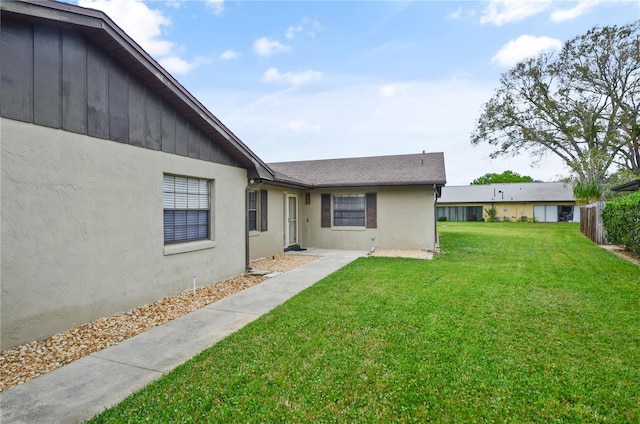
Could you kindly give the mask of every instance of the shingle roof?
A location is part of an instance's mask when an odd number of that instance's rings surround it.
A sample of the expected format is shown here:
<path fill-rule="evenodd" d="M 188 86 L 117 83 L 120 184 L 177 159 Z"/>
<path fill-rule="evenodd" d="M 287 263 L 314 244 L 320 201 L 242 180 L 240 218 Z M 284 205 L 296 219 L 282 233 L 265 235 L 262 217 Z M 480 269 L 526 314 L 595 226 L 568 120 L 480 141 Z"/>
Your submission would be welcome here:
<path fill-rule="evenodd" d="M 638 179 L 622 184 L 621 184 L 611 188 L 611 191 L 622 192 L 630 191 L 635 191 L 640 190 L 640 179 Z"/>
<path fill-rule="evenodd" d="M 272 163 L 267 164 L 275 173 L 275 181 L 295 183 L 315 188 L 332 187 L 394 186 L 437 185 L 444 185 L 446 181 L 444 158 L 443 152 L 433 153 L 333 159 Z"/>
<path fill-rule="evenodd" d="M 559 182 L 533 182 L 531 183 L 513 183 L 459 186 L 448 186 L 443 188 L 441 197 L 438 201 L 439 204 L 448 203 L 475 203 L 492 202 L 496 203 L 505 202 L 527 202 L 548 201 L 552 202 L 565 201 L 576 201 L 571 184 Z"/>

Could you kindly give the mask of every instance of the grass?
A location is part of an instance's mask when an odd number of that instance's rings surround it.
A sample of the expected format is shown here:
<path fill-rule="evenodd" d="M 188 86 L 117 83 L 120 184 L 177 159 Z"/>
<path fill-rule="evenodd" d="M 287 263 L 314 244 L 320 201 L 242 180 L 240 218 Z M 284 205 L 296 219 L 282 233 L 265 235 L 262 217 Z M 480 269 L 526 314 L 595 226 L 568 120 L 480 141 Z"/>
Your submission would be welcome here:
<path fill-rule="evenodd" d="M 623 423 L 640 421 L 640 269 L 588 242 L 573 224 L 521 224 L 439 223 L 443 253 L 431 261 L 391 258 L 362 258 L 321 281 L 268 314 L 204 352 L 115 407 L 92 419 L 93 423 L 186 422 L 404 422 Z"/>

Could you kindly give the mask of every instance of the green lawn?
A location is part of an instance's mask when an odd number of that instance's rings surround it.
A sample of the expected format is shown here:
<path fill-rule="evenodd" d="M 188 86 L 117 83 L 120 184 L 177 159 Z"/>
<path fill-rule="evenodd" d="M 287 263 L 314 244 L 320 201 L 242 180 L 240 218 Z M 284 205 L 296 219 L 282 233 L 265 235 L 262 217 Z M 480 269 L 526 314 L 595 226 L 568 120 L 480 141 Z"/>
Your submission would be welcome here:
<path fill-rule="evenodd" d="M 453 223 L 439 223 L 443 253 L 432 261 L 390 258 L 362 258 L 321 281 L 288 302 L 209 349 L 116 407 L 95 418 L 92 422 L 341 422 L 514 422 L 561 423 L 640 422 L 640 268 L 613 255 L 587 241 L 573 224 Z"/>

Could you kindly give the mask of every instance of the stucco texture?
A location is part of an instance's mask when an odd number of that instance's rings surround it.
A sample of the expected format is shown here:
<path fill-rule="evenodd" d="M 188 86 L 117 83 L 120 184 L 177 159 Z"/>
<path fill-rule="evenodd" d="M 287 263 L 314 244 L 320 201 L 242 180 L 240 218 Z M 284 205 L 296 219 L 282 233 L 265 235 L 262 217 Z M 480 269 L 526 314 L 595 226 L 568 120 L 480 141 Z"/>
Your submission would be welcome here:
<path fill-rule="evenodd" d="M 311 192 L 309 204 L 300 203 L 300 239 L 302 243 L 312 247 L 351 250 L 369 250 L 373 247 L 385 249 L 434 250 L 435 244 L 434 192 L 432 188 L 420 187 L 416 188 L 384 188 L 378 189 L 330 191 L 333 194 L 362 194 L 369 192 L 377 192 L 377 228 L 349 228 L 341 227 L 321 228 L 321 193 L 326 191 Z"/>
<path fill-rule="evenodd" d="M 28 341 L 43 338 L 82 323 L 123 311 L 190 288 L 195 275 L 200 285 L 242 274 L 245 265 L 244 210 L 247 175 L 246 170 L 20 122 L 2 118 L 1 125 L 1 267 L 2 307 L 1 350 Z M 166 255 L 163 237 L 162 181 L 164 172 L 212 180 L 211 242 L 199 243 L 201 250 Z"/>

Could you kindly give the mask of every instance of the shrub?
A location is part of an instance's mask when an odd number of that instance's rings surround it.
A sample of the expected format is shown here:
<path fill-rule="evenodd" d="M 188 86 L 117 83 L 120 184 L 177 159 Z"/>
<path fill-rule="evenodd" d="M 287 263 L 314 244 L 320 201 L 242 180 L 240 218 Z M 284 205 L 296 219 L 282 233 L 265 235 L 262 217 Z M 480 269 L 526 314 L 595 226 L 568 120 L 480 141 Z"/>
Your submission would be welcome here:
<path fill-rule="evenodd" d="M 636 191 L 635 193 L 612 200 L 608 202 L 602 212 L 602 218 L 607 240 L 613 244 L 620 245 L 633 252 L 640 253 L 640 191 Z"/>
<path fill-rule="evenodd" d="M 441 216 L 437 218 L 437 220 L 442 222 L 447 221 L 447 217 L 445 216 Z"/>
<path fill-rule="evenodd" d="M 485 213 L 486 213 L 488 217 L 488 221 L 491 222 L 496 221 L 497 213 L 497 209 L 494 207 L 489 208 L 491 209 L 485 209 Z"/>

